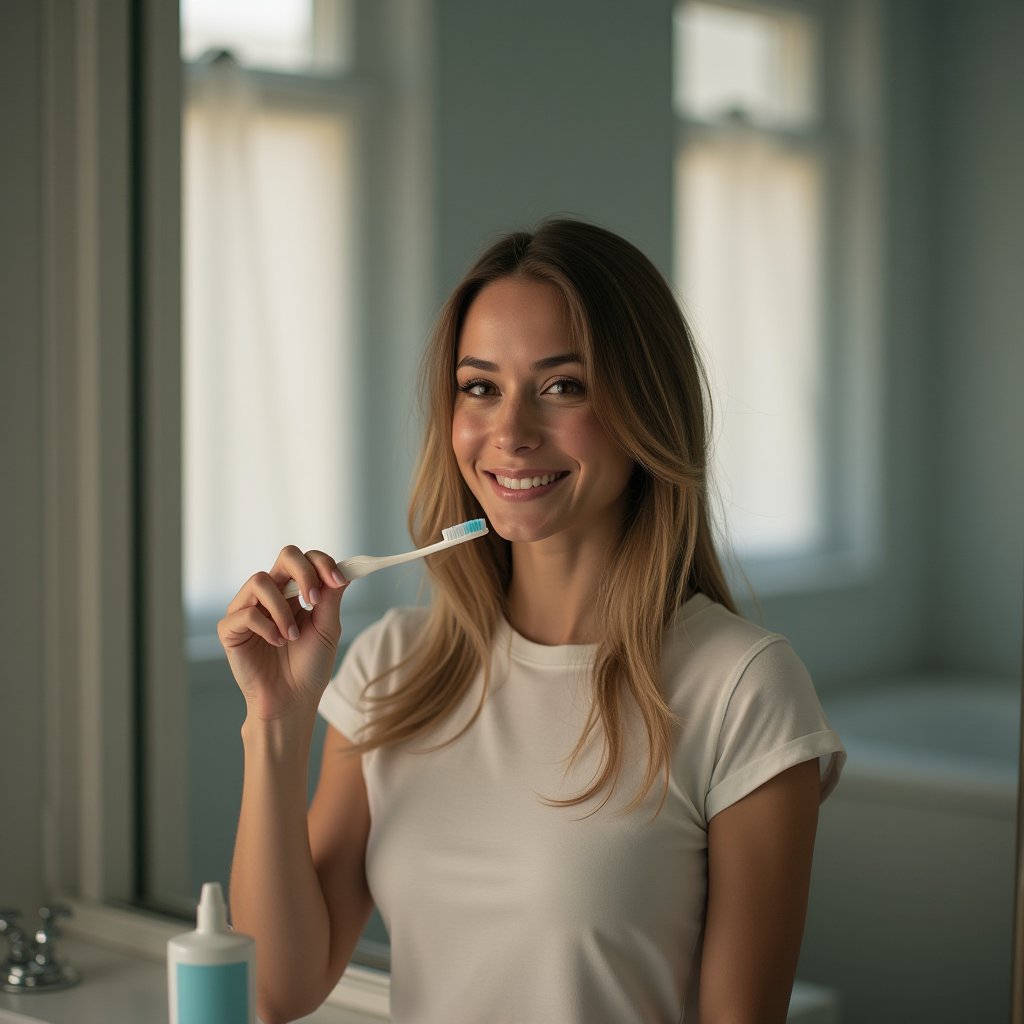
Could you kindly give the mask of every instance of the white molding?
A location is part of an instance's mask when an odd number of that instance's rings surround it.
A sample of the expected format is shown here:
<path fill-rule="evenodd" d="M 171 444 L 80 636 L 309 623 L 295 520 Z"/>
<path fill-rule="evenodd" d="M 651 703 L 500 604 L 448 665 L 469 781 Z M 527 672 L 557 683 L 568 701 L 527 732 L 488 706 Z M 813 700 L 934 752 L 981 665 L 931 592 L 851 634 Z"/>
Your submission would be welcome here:
<path fill-rule="evenodd" d="M 136 909 L 120 908 L 94 901 L 71 898 L 63 900 L 71 909 L 74 915 L 61 929 L 72 937 L 97 944 L 109 949 L 147 959 L 161 961 L 165 960 L 167 940 L 189 929 L 182 922 L 140 912 Z M 350 964 L 324 1003 L 359 1013 L 376 1020 L 389 1021 L 390 979 L 385 973 Z"/>

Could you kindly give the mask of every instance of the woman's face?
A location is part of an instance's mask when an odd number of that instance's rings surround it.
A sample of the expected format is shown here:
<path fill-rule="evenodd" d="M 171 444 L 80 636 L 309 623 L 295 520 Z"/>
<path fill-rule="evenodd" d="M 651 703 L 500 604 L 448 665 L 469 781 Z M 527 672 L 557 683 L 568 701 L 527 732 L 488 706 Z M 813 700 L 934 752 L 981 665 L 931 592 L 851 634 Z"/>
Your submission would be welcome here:
<path fill-rule="evenodd" d="M 612 542 L 618 535 L 626 509 L 626 487 L 633 468 L 632 460 L 613 444 L 593 413 L 588 392 L 588 370 L 570 339 L 569 321 L 563 298 L 553 284 L 509 276 L 485 286 L 468 308 L 459 340 L 456 362 L 456 395 L 452 427 L 452 447 L 466 483 L 480 503 L 492 529 L 511 542 L 534 542 L 557 536 L 564 540 Z"/>

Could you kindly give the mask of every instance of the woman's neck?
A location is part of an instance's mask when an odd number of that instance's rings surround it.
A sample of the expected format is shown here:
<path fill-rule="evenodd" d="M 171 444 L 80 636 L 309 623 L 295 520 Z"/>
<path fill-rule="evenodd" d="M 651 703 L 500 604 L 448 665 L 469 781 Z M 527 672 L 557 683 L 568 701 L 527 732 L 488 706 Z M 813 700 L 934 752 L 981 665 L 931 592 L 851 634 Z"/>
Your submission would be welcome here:
<path fill-rule="evenodd" d="M 507 594 L 506 613 L 512 628 L 534 643 L 552 645 L 597 643 L 596 595 L 607 564 L 606 550 L 601 558 L 580 549 L 559 548 L 549 543 L 512 545 L 512 575 Z"/>

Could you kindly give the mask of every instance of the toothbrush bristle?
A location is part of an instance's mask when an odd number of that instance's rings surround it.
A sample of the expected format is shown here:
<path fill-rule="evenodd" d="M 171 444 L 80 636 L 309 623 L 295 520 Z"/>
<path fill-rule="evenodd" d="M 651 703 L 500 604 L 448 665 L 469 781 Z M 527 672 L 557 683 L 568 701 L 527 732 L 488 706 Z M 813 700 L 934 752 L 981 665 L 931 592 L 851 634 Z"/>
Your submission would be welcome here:
<path fill-rule="evenodd" d="M 442 530 L 442 536 L 444 540 L 450 540 L 472 534 L 476 534 L 486 531 L 486 521 L 481 518 L 468 521 L 464 523 L 451 526 Z"/>

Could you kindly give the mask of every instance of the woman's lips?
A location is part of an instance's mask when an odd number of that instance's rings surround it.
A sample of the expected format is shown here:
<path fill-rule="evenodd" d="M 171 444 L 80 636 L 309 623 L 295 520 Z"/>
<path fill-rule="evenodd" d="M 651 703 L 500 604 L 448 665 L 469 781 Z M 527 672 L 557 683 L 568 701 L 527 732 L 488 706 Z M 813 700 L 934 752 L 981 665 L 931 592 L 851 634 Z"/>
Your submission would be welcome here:
<path fill-rule="evenodd" d="M 513 476 L 487 471 L 486 474 L 490 481 L 492 488 L 498 495 L 507 500 L 528 500 L 542 496 L 550 491 L 569 475 L 567 471 L 549 472 L 533 474 L 518 474 Z"/>

